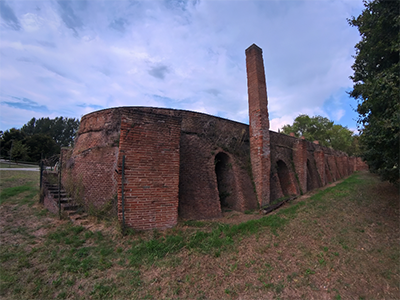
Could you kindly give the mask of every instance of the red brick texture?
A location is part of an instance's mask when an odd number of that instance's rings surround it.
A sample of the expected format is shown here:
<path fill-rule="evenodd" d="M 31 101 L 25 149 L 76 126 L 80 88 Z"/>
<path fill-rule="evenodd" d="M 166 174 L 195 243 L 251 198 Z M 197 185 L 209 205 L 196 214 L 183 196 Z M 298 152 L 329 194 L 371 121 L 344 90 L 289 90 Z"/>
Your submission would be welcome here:
<path fill-rule="evenodd" d="M 207 219 L 220 217 L 222 212 L 221 207 L 220 195 L 226 196 L 227 208 L 243 211 L 256 208 L 257 204 L 249 170 L 249 137 L 247 125 L 198 113 L 175 111 L 182 117 L 181 140 L 181 157 L 179 191 L 179 216 L 185 219 Z M 218 157 L 225 155 L 226 162 L 217 166 Z M 218 183 L 217 168 L 220 172 L 220 186 Z"/>
<path fill-rule="evenodd" d="M 307 148 L 306 141 L 301 139 L 296 139 L 293 146 L 293 157 L 295 172 L 296 172 L 300 187 L 302 193 L 305 193 L 307 190 Z"/>
<path fill-rule="evenodd" d="M 181 158 L 180 171 L 179 194 L 179 215 L 185 219 L 202 219 L 217 218 L 222 216 L 217 183 L 215 172 L 214 155 L 211 154 L 211 146 L 196 134 L 189 134 L 183 133 L 181 137 Z"/>
<path fill-rule="evenodd" d="M 172 227 L 177 224 L 178 217 L 179 169 L 179 154 L 181 118 L 161 115 L 136 111 L 129 113 L 125 113 L 122 117 L 121 123 L 118 168 L 119 173 L 122 173 L 122 157 L 125 156 L 125 181 L 123 185 L 125 198 L 124 205 L 125 225 L 138 230 L 159 229 Z M 122 223 L 122 176 L 118 176 L 118 218 Z"/>
<path fill-rule="evenodd" d="M 310 142 L 290 136 L 270 131 L 271 165 L 270 194 L 271 201 L 293 194 L 300 194 L 308 191 L 328 184 L 332 182 L 348 176 L 353 172 L 357 170 L 357 162 L 360 162 L 360 167 L 365 167 L 365 163 L 362 162 L 360 158 L 348 157 L 345 153 Z"/>
<path fill-rule="evenodd" d="M 266 86 L 265 74 L 261 48 L 254 44 L 246 49 L 246 63 L 247 73 L 248 93 L 249 111 L 250 133 L 250 151 L 252 170 L 258 201 L 261 206 L 270 203 L 270 175 L 271 165 L 270 152 L 269 121 L 267 106 L 268 104 Z"/>
<path fill-rule="evenodd" d="M 316 164 L 317 171 L 321 180 L 321 184 L 326 186 L 327 182 L 325 170 L 325 154 L 322 149 L 318 149 L 318 150 L 314 152 L 314 157 Z"/>
<path fill-rule="evenodd" d="M 63 172 L 62 177 L 63 185 L 73 184 L 75 189 L 78 188 L 83 189 L 83 199 L 88 206 L 92 205 L 99 208 L 111 201 L 115 201 L 117 190 L 117 174 L 115 171 L 117 167 L 119 130 L 120 118 L 119 114 L 113 110 L 107 110 L 93 113 L 83 117 L 81 123 L 72 153 L 69 155 L 63 155 Z"/>
<path fill-rule="evenodd" d="M 362 160 L 359 156 L 358 158 L 357 156 L 355 164 L 355 169 L 356 171 L 367 170 L 369 169 L 368 165 L 363 161 Z"/>
<path fill-rule="evenodd" d="M 118 196 L 118 217 L 122 223 L 121 190 L 121 171 L 122 155 L 126 156 L 125 177 L 125 216 L 126 226 L 142 230 L 175 226 L 179 217 L 186 219 L 200 219 L 219 218 L 224 208 L 242 211 L 257 208 L 257 200 L 251 176 L 249 126 L 239 123 L 199 113 L 159 108 L 126 107 L 104 110 L 83 116 L 74 149 L 69 152 L 63 150 L 63 184 L 67 184 L 70 178 L 83 187 L 85 202 L 100 208 Z M 340 152 L 293 137 L 269 131 L 269 144 L 271 165 L 268 182 L 263 182 L 263 187 L 267 187 L 268 198 L 272 201 L 281 197 L 301 193 L 339 179 L 354 171 L 366 166 L 361 160 L 349 158 Z"/>

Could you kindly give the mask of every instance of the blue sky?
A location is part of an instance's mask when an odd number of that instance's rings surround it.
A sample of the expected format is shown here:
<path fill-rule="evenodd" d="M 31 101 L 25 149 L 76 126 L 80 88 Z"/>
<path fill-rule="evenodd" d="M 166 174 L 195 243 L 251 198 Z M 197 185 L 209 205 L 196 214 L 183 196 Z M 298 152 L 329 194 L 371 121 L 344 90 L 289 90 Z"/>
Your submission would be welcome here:
<path fill-rule="evenodd" d="M 266 0 L 262 1 L 216 0 L 137 1 L 129 0 L 26 1 L 0 0 L 0 130 L 19 128 L 33 118 L 61 116 L 79 118 L 92 111 L 119 106 L 153 106 L 198 111 L 248 124 L 248 112 L 245 58 L 245 49 L 254 43 L 263 49 L 266 74 L 271 129 L 276 131 L 284 125 L 289 124 L 300 114 L 321 115 L 352 130 L 356 130 L 356 102 L 346 94 L 352 87 L 351 75 L 355 52 L 354 46 L 360 39 L 357 29 L 349 26 L 346 19 L 360 14 L 363 8 L 362 0 Z"/>

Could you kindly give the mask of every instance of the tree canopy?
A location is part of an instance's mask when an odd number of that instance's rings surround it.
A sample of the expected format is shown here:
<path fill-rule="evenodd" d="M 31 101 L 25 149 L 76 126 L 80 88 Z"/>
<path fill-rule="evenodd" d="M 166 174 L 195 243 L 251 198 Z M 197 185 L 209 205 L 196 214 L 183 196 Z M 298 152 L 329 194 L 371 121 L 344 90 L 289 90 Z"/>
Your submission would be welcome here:
<path fill-rule="evenodd" d="M 353 17 L 348 20 L 350 25 L 358 28 L 362 40 L 355 45 L 356 52 L 355 61 L 352 67 L 354 74 L 351 78 L 355 84 L 349 95 L 358 101 L 357 111 L 359 115 L 358 122 L 361 128 L 360 145 L 363 158 L 367 161 L 371 171 L 379 173 L 383 179 L 395 182 L 399 180 L 399 136 L 400 116 L 399 91 L 400 83 L 399 79 L 400 33 L 400 1 L 376 0 L 369 2 L 364 2 L 365 9 L 357 18 Z"/>
<path fill-rule="evenodd" d="M 306 140 L 313 141 L 317 140 L 320 144 L 327 147 L 331 147 L 337 150 L 343 151 L 351 155 L 357 155 L 358 143 L 357 137 L 353 135 L 352 131 L 341 125 L 335 124 L 327 118 L 320 116 L 308 117 L 310 116 L 304 114 L 297 117 L 292 125 L 284 125 L 281 131 L 286 134 L 294 133 L 296 137 L 304 137 Z"/>
<path fill-rule="evenodd" d="M 79 120 L 74 118 L 69 118 L 57 117 L 54 119 L 47 118 L 43 118 L 37 119 L 33 118 L 26 124 L 22 126 L 21 131 L 27 135 L 27 136 L 31 136 L 35 134 L 39 134 L 46 135 L 52 138 L 56 144 L 60 147 L 67 147 L 72 145 L 75 135 L 79 127 Z"/>
<path fill-rule="evenodd" d="M 71 146 L 73 144 L 74 138 L 79 127 L 79 119 L 58 117 L 54 119 L 46 118 L 32 119 L 20 129 L 13 128 L 2 133 L 0 140 L 0 152 L 3 157 L 12 157 L 12 159 L 20 160 L 24 160 L 36 162 L 40 161 L 41 157 L 46 158 L 54 155 L 60 153 L 61 147 Z"/>

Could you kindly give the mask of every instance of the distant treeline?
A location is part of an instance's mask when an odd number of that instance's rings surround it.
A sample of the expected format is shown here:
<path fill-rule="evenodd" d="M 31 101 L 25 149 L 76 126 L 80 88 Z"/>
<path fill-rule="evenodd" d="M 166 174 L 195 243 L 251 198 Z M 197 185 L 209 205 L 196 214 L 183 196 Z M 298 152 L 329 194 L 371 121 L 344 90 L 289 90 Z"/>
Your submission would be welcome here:
<path fill-rule="evenodd" d="M 359 141 L 359 136 L 354 134 L 351 130 L 341 125 L 337 124 L 327 118 L 320 116 L 316 116 L 310 117 L 306 114 L 302 114 L 297 117 L 292 125 L 284 125 L 281 132 L 288 135 L 292 133 L 297 137 L 302 137 L 312 142 L 317 140 L 321 145 L 345 152 L 350 156 L 360 156 Z"/>
<path fill-rule="evenodd" d="M 45 118 L 37 119 L 33 118 L 20 129 L 13 128 L 5 131 L 6 132 L 0 131 L 0 153 L 2 157 L 6 157 L 16 161 L 23 161 L 38 162 L 43 158 L 47 158 L 60 153 L 61 147 L 73 146 L 74 139 L 80 123 L 78 119 L 72 118 L 56 117 L 55 119 Z"/>

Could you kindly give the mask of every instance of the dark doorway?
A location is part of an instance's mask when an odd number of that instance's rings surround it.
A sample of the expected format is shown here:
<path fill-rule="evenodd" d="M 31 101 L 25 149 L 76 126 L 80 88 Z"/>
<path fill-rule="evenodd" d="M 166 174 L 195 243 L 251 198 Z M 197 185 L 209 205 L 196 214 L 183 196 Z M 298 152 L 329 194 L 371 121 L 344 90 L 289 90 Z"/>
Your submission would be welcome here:
<path fill-rule="evenodd" d="M 234 198 L 232 194 L 233 190 L 234 180 L 232 169 L 232 165 L 230 161 L 230 157 L 226 154 L 221 152 L 215 156 L 215 169 L 217 180 L 218 189 L 220 202 L 221 206 L 221 209 L 226 209 L 234 207 Z"/>
<path fill-rule="evenodd" d="M 282 194 L 285 196 L 289 196 L 290 195 L 291 187 L 292 183 L 290 177 L 289 170 L 285 163 L 281 160 L 280 159 L 277 163 L 277 169 L 280 185 L 282 190 Z"/>

